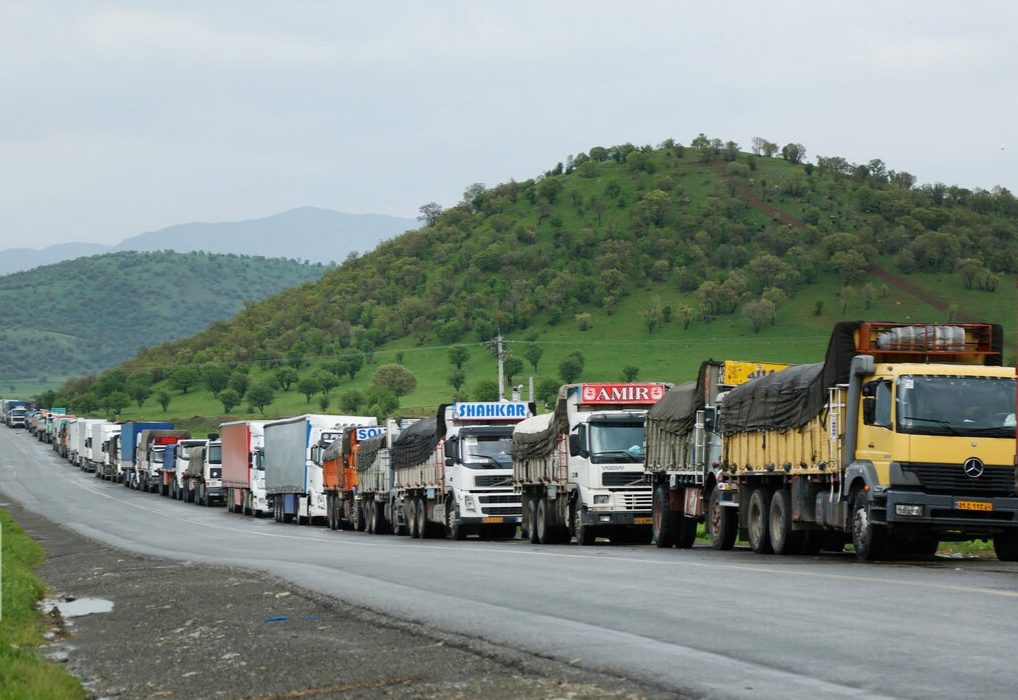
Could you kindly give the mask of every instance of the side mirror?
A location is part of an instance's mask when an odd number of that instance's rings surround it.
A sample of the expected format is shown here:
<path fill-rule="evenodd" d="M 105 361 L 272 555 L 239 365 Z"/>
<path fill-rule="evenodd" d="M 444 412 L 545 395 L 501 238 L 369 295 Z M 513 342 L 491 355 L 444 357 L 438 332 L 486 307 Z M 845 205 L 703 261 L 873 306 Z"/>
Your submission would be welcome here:
<path fill-rule="evenodd" d="M 444 463 L 446 467 L 450 467 L 454 466 L 455 462 L 453 458 L 451 457 L 446 457 L 444 461 Z"/>
<path fill-rule="evenodd" d="M 569 456 L 579 456 L 581 451 L 580 437 L 578 433 L 571 433 L 568 438 L 569 450 Z"/>

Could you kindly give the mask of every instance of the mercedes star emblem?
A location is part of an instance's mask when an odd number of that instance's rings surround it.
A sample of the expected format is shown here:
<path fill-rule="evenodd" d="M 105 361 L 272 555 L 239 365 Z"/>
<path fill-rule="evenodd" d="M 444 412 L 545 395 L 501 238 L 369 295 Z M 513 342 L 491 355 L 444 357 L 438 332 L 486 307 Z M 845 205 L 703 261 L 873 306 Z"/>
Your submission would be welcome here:
<path fill-rule="evenodd" d="M 975 479 L 983 475 L 984 467 L 984 463 L 978 458 L 970 458 L 964 462 L 963 467 L 965 474 L 969 477 Z"/>

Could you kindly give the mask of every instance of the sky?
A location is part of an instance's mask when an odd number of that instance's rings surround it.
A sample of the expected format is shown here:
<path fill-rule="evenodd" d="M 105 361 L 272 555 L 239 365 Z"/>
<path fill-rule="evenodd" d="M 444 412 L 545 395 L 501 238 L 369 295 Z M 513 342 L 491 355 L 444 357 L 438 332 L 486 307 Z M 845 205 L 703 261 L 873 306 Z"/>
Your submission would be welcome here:
<path fill-rule="evenodd" d="M 0 247 L 39 247 L 70 241 L 109 243 L 177 223 L 250 219 L 305 205 L 413 217 L 427 201 L 453 206 L 468 185 L 534 178 L 571 154 L 627 142 L 656 145 L 669 137 L 687 145 L 700 132 L 749 147 L 753 137 L 804 144 L 808 158 L 837 155 L 861 164 L 876 157 L 927 182 L 1018 192 L 1018 2 L 829 2 L 529 1 L 216 1 L 0 0 Z"/>

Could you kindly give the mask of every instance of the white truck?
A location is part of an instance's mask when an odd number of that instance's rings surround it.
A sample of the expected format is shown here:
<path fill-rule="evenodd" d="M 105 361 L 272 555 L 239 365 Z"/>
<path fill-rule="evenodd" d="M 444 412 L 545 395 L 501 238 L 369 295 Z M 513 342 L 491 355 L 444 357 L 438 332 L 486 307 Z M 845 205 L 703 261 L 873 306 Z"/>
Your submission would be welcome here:
<path fill-rule="evenodd" d="M 483 538 L 509 538 L 514 536 L 522 518 L 521 497 L 513 491 L 511 449 L 513 426 L 534 414 L 531 406 L 525 402 L 502 401 L 498 402 L 460 402 L 442 405 L 434 418 L 423 419 L 406 429 L 394 443 L 391 452 L 397 495 L 403 507 L 403 516 L 408 534 L 422 539 L 441 534 L 458 540 L 475 533 Z"/>
<path fill-rule="evenodd" d="M 208 443 L 208 439 L 196 438 L 186 438 L 178 441 L 169 447 L 164 460 L 163 469 L 172 472 L 172 477 L 169 484 L 169 497 L 175 500 L 188 501 L 193 501 L 194 491 L 189 491 L 188 482 L 188 470 L 190 462 L 190 453 L 192 449 L 205 447 Z"/>
<path fill-rule="evenodd" d="M 105 448 L 113 434 L 119 434 L 120 426 L 114 423 L 101 419 L 87 420 L 87 433 L 82 468 L 88 472 L 99 473 L 106 457 Z"/>
<path fill-rule="evenodd" d="M 149 491 L 169 495 L 169 483 L 164 468 L 165 455 L 166 447 L 191 436 L 188 431 L 168 429 L 145 429 L 139 434 L 136 453 L 137 457 L 136 472 L 137 488 L 144 491 Z"/>
<path fill-rule="evenodd" d="M 217 503 L 221 505 L 225 502 L 225 491 L 222 485 L 222 444 L 217 435 L 210 435 L 208 440 L 201 445 L 191 447 L 188 451 L 188 463 L 185 473 L 185 500 L 201 506 L 207 506 Z"/>
<path fill-rule="evenodd" d="M 323 520 L 327 517 L 327 505 L 320 454 L 339 437 L 344 427 L 378 425 L 375 417 L 314 414 L 268 422 L 264 426 L 265 485 L 276 522 L 290 522 L 295 520 L 302 524 L 309 524 L 316 519 Z"/>
<path fill-rule="evenodd" d="M 748 381 L 785 369 L 789 365 L 774 363 L 706 360 L 701 364 L 696 380 L 674 386 L 646 415 L 646 431 L 645 470 L 654 490 L 653 509 L 654 543 L 659 547 L 690 548 L 696 539 L 698 523 L 704 522 L 713 547 L 720 550 L 730 549 L 736 541 L 738 528 L 738 499 L 734 497 L 735 485 L 724 478 L 721 466 L 722 436 L 717 416 L 725 394 L 731 389 Z"/>
<path fill-rule="evenodd" d="M 264 448 L 264 426 L 268 421 L 248 420 L 220 424 L 220 434 L 223 447 L 222 474 L 223 486 L 226 491 L 226 503 L 228 512 L 238 512 L 248 515 L 253 514 L 258 518 L 269 511 L 268 499 L 265 487 Z"/>
<path fill-rule="evenodd" d="M 648 409 L 662 398 L 670 385 L 663 383 L 588 383 L 567 385 L 560 389 L 554 412 L 539 415 L 519 423 L 514 430 L 512 447 L 513 477 L 516 492 L 522 496 L 524 527 L 531 542 L 546 544 L 568 542 L 573 535 L 579 545 L 592 545 L 598 536 L 609 537 L 613 542 L 628 543 L 649 542 L 652 534 L 652 489 L 645 481 L 643 468 L 644 420 Z"/>
<path fill-rule="evenodd" d="M 86 418 L 75 418 L 68 423 L 66 429 L 66 452 L 65 457 L 73 466 L 80 466 L 80 452 L 84 450 L 84 446 L 86 435 L 85 427 L 86 423 Z"/>
<path fill-rule="evenodd" d="M 93 449 L 95 445 L 97 437 L 100 441 L 95 463 L 94 473 L 97 478 L 106 480 L 117 481 L 119 476 L 119 448 L 121 429 L 120 423 L 104 422 L 100 430 L 101 434 L 97 436 L 93 431 Z"/>

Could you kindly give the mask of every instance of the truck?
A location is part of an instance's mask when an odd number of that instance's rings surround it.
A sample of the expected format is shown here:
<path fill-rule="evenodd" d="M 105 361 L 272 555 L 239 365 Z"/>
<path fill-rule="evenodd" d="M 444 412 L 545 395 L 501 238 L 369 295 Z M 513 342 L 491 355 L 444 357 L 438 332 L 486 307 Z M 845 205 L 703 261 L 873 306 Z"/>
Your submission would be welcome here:
<path fill-rule="evenodd" d="M 79 450 L 79 467 L 85 472 L 95 472 L 97 463 L 102 459 L 101 446 L 110 433 L 110 428 L 113 424 L 103 419 L 85 419 L 82 434 L 84 438 L 83 444 Z"/>
<path fill-rule="evenodd" d="M 137 448 L 141 433 L 145 430 L 173 430 L 173 424 L 166 422 L 146 422 L 126 421 L 121 424 L 121 433 L 119 443 L 119 473 L 124 486 L 130 488 L 137 488 L 140 484 L 139 474 L 137 469 L 138 453 Z"/>
<path fill-rule="evenodd" d="M 222 444 L 222 482 L 226 492 L 227 511 L 260 517 L 269 511 L 268 498 L 265 490 L 264 449 L 264 426 L 267 421 L 257 421 L 250 420 L 224 423 L 219 426 Z"/>
<path fill-rule="evenodd" d="M 163 469 L 169 483 L 169 496 L 175 500 L 187 501 L 190 496 L 192 501 L 195 493 L 188 490 L 188 471 L 190 460 L 190 451 L 195 448 L 205 447 L 209 441 L 204 438 L 184 438 L 168 446 L 164 456 Z"/>
<path fill-rule="evenodd" d="M 0 420 L 10 427 L 10 413 L 16 409 L 24 409 L 27 411 L 29 404 L 26 400 L 10 399 L 0 400 Z"/>
<path fill-rule="evenodd" d="M 593 545 L 597 537 L 608 537 L 614 543 L 648 543 L 652 535 L 652 489 L 643 476 L 644 422 L 647 411 L 662 398 L 671 385 L 666 383 L 586 383 L 565 385 L 560 388 L 554 411 L 519 422 L 512 435 L 513 484 L 522 500 L 524 527 L 530 542 L 543 544 L 566 543 L 574 536 L 578 545 Z"/>
<path fill-rule="evenodd" d="M 714 549 L 731 549 L 737 538 L 737 513 L 730 498 L 725 498 L 724 490 L 733 488 L 732 484 L 722 479 L 720 465 L 722 440 L 716 413 L 728 390 L 751 380 L 787 368 L 786 364 L 709 359 L 701 363 L 696 379 L 673 387 L 647 412 L 644 470 L 653 489 L 653 542 L 659 547 L 691 548 L 695 540 L 699 523 L 703 522 Z"/>
<path fill-rule="evenodd" d="M 8 409 L 5 415 L 5 421 L 7 426 L 11 428 L 21 428 L 23 429 L 27 427 L 27 419 L 28 409 L 22 406 L 19 406 Z"/>
<path fill-rule="evenodd" d="M 264 427 L 265 482 L 267 495 L 271 498 L 275 522 L 296 522 L 307 525 L 327 515 L 326 502 L 320 454 L 334 441 L 339 438 L 344 427 L 377 425 L 376 417 L 306 414 L 301 416 L 268 422 Z"/>
<path fill-rule="evenodd" d="M 323 475 L 323 481 L 326 497 L 326 519 L 328 527 L 333 530 L 346 529 L 364 530 L 366 526 L 362 504 L 355 499 L 358 483 L 357 459 L 363 440 L 379 437 L 385 433 L 385 426 L 351 426 L 343 429 L 339 438 L 319 453 Z"/>
<path fill-rule="evenodd" d="M 185 475 L 185 500 L 201 506 L 209 506 L 214 503 L 221 504 L 225 503 L 225 492 L 222 485 L 222 443 L 214 433 L 203 445 L 190 447 L 188 451 L 188 464 Z"/>
<path fill-rule="evenodd" d="M 137 449 L 136 472 L 138 476 L 138 488 L 147 492 L 157 492 L 165 496 L 169 494 L 170 477 L 172 470 L 165 467 L 165 453 L 166 447 L 191 436 L 188 431 L 168 429 L 147 429 L 140 433 Z"/>
<path fill-rule="evenodd" d="M 1002 367 L 1002 328 L 995 324 L 963 323 L 919 325 L 904 323 L 854 321 L 835 324 L 823 363 L 794 366 L 736 387 L 727 394 L 720 410 L 724 478 L 733 485 L 740 533 L 757 553 L 791 554 L 851 542 L 857 559 L 868 561 L 896 555 L 933 555 L 941 541 L 991 540 L 999 560 L 1018 561 L 1018 499 L 1014 480 L 1015 370 Z"/>
<path fill-rule="evenodd" d="M 355 459 L 358 474 L 354 498 L 355 508 L 363 517 L 365 531 L 374 534 L 406 534 L 406 524 L 402 516 L 402 505 L 396 487 L 396 480 L 391 458 L 391 448 L 403 431 L 421 419 L 417 417 L 394 417 L 386 420 L 384 433 L 361 441 Z"/>
<path fill-rule="evenodd" d="M 533 414 L 532 405 L 521 401 L 459 402 L 439 406 L 436 416 L 423 419 L 406 428 L 393 444 L 390 455 L 395 473 L 395 484 L 406 532 L 413 537 L 447 536 L 460 540 L 473 533 L 485 539 L 514 537 L 522 518 L 521 498 L 513 490 L 510 452 L 513 426 Z"/>
<path fill-rule="evenodd" d="M 96 478 L 112 481 L 118 481 L 122 476 L 119 472 L 119 456 L 121 424 L 107 422 L 103 425 L 100 445 L 94 472 Z M 93 434 L 93 445 L 95 442 L 96 436 Z"/>

